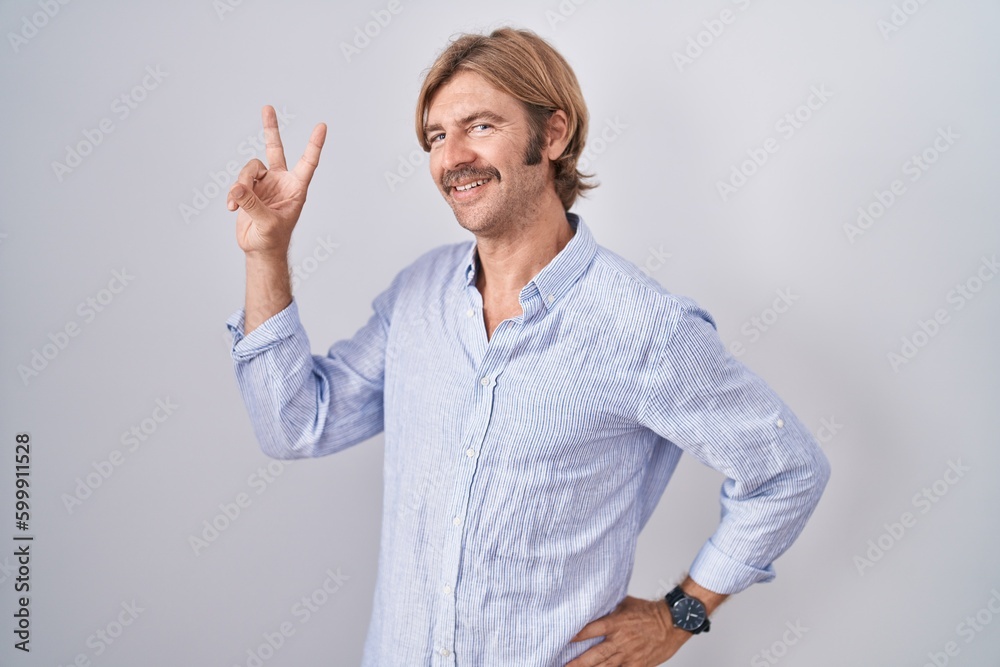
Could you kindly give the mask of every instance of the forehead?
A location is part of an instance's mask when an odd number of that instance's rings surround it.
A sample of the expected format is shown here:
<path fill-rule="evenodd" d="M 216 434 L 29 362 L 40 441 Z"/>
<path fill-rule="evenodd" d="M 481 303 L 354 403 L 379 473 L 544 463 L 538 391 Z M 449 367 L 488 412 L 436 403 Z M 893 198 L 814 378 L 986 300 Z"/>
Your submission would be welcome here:
<path fill-rule="evenodd" d="M 453 76 L 450 80 L 439 88 L 431 99 L 428 108 L 426 125 L 439 125 L 449 121 L 462 118 L 473 112 L 484 109 L 501 113 L 515 121 L 519 117 L 520 105 L 514 97 L 492 86 L 481 75 L 467 71 L 461 71 Z"/>

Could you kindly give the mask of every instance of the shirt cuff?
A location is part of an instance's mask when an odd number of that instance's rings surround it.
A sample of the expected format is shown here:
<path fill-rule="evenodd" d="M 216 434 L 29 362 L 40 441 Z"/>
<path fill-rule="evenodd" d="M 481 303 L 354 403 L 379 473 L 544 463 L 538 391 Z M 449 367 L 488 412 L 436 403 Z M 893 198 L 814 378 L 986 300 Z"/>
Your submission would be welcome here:
<path fill-rule="evenodd" d="M 231 352 L 233 359 L 239 361 L 247 361 L 280 341 L 290 337 L 301 327 L 296 303 L 293 297 L 292 302 L 284 309 L 268 319 L 248 334 L 244 336 L 245 316 L 245 308 L 241 308 L 234 312 L 226 321 L 226 325 L 233 337 L 233 344 Z"/>
<path fill-rule="evenodd" d="M 732 594 L 740 592 L 755 583 L 771 581 L 775 576 L 773 566 L 769 564 L 765 569 L 758 569 L 734 559 L 717 548 L 709 539 L 697 555 L 689 569 L 689 576 L 699 585 L 714 592 L 722 594 Z"/>

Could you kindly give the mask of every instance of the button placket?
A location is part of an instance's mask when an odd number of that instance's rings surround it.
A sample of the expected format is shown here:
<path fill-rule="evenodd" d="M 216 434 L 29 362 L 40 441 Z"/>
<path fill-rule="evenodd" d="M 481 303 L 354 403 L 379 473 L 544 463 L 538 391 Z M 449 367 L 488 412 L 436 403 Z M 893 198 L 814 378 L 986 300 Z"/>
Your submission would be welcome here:
<path fill-rule="evenodd" d="M 451 509 L 451 525 L 445 531 L 446 536 L 442 564 L 441 583 L 443 610 L 438 616 L 441 622 L 435 633 L 440 664 L 445 664 L 443 651 L 454 651 L 456 619 L 456 602 L 461 561 L 461 547 L 464 540 L 466 519 L 471 499 L 472 484 L 488 430 L 494 402 L 494 389 L 511 345 L 505 343 L 512 327 L 502 322 L 488 344 L 478 374 L 478 383 L 473 390 L 469 428 L 462 447 L 456 451 L 462 457 L 464 465 L 460 464 Z"/>
<path fill-rule="evenodd" d="M 441 568 L 433 634 L 435 645 L 434 664 L 442 667 L 455 665 L 454 649 L 456 620 L 456 596 L 463 530 L 463 518 L 467 509 L 468 493 L 474 471 L 475 458 L 467 454 L 472 446 L 465 446 L 457 450 L 459 455 L 464 454 L 460 463 L 473 462 L 472 466 L 458 465 L 450 508 L 450 524 L 445 528 L 440 557 Z M 467 429 L 463 436 L 463 442 L 476 441 L 485 430 L 491 408 L 491 399 L 486 390 L 494 382 L 489 375 L 480 373 L 476 374 L 479 379 L 468 404 Z M 480 309 L 473 303 L 470 294 L 470 306 L 465 311 L 465 320 L 471 320 Z M 487 358 L 492 350 L 488 345 Z M 485 359 L 480 368 L 486 368 Z"/>

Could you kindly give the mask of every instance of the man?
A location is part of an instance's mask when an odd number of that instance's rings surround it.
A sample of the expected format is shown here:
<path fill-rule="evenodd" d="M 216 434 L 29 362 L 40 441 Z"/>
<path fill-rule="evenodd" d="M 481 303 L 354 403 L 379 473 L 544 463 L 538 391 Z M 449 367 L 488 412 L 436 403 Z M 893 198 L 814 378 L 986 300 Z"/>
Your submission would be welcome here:
<path fill-rule="evenodd" d="M 775 576 L 771 564 L 799 535 L 829 477 L 827 460 L 803 424 L 762 380 L 725 352 L 710 315 L 690 298 L 670 294 L 635 266 L 596 243 L 585 221 L 568 210 L 588 185 L 576 167 L 586 137 L 587 113 L 573 70 L 553 48 L 529 31 L 505 29 L 458 38 L 440 55 L 426 77 L 417 105 L 417 137 L 430 155 L 430 174 L 460 223 L 476 240 L 434 248 L 405 268 L 373 302 L 374 315 L 352 338 L 334 343 L 326 356 L 312 355 L 289 286 L 287 247 L 325 138 L 325 125 L 316 126 L 300 163 L 287 172 L 273 108 L 263 109 L 269 168 L 252 159 L 228 194 L 229 210 L 239 209 L 236 237 L 247 258 L 246 305 L 229 319 L 236 375 L 262 450 L 279 459 L 329 455 L 385 432 L 384 508 L 377 584 L 363 665 L 423 665 L 603 667 L 659 665 L 686 641 L 709 628 L 708 617 L 727 596 Z M 721 522 L 680 583 L 665 599 L 647 600 L 626 596 L 638 534 L 651 515 L 683 452 L 724 473 Z"/>

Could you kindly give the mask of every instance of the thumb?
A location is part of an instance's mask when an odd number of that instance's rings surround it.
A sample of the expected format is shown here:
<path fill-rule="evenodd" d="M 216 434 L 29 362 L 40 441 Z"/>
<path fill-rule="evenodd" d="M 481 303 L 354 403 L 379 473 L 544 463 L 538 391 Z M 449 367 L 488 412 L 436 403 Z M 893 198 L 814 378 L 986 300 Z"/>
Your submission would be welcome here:
<path fill-rule="evenodd" d="M 239 208 L 243 209 L 251 218 L 255 222 L 273 222 L 273 214 L 260 200 L 251 189 L 247 188 L 242 183 L 238 183 L 233 186 L 230 192 Z"/>

